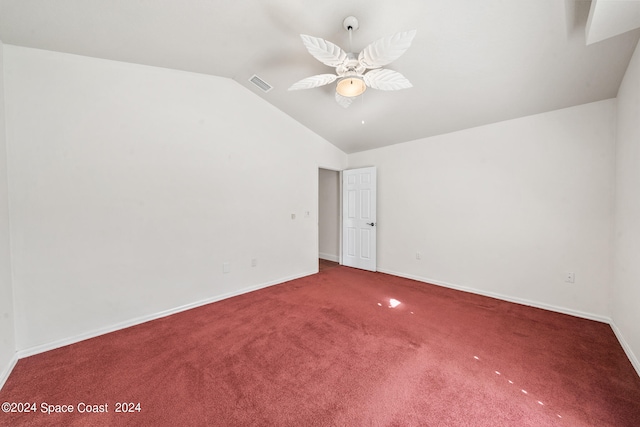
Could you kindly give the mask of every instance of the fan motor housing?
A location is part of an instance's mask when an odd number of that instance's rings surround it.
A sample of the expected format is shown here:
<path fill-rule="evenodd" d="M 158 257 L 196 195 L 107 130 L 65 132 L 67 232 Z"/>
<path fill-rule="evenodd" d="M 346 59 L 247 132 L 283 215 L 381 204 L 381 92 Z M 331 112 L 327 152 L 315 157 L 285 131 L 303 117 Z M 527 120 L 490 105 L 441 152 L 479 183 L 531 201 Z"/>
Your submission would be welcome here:
<path fill-rule="evenodd" d="M 359 75 L 363 74 L 366 69 L 358 60 L 357 56 L 353 53 L 347 53 L 347 61 L 336 68 L 336 72 L 339 76 L 343 76 L 353 74 Z"/>

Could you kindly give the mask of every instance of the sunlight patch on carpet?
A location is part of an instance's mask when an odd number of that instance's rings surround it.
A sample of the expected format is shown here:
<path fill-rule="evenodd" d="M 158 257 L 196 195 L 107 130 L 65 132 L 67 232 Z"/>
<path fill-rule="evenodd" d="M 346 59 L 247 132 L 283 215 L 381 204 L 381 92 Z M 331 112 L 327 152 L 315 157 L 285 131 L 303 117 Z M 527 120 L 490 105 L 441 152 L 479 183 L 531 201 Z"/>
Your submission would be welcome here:
<path fill-rule="evenodd" d="M 493 373 L 498 376 L 505 378 L 510 385 L 513 385 L 514 383 L 513 381 L 505 377 L 502 372 L 498 371 L 499 370 L 494 370 Z M 530 395 L 528 391 L 524 389 L 520 389 L 520 392 L 525 395 L 532 398 L 534 397 Z M 535 399 L 535 401 L 538 405 L 543 406 L 547 406 L 540 400 Z M 473 357 L 476 361 L 480 361 L 480 359 L 478 356 L 474 355 Z M 559 414 L 555 414 L 558 418 L 562 418 L 563 417 Z"/>
<path fill-rule="evenodd" d="M 395 308 L 402 304 L 399 300 L 392 298 L 390 298 L 389 301 L 388 308 Z M 383 306 L 383 304 L 379 302 L 377 305 L 381 307 Z M 412 311 L 411 314 L 414 314 Z"/>

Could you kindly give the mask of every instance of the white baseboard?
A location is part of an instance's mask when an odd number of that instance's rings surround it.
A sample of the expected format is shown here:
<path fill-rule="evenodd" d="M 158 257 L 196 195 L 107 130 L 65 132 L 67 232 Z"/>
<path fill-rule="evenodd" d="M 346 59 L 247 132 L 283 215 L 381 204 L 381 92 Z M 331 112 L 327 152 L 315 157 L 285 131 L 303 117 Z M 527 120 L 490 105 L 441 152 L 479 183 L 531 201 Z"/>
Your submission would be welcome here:
<path fill-rule="evenodd" d="M 610 325 L 613 331 L 621 345 L 631 363 L 639 376 L 640 376 L 640 362 L 636 356 L 633 352 L 631 348 L 624 338 L 624 337 L 614 321 L 610 321 Z"/>
<path fill-rule="evenodd" d="M 339 256 L 325 253 L 319 253 L 319 258 L 325 260 L 336 262 L 339 262 Z"/>
<path fill-rule="evenodd" d="M 601 322 L 609 324 L 611 320 L 609 317 L 556 306 L 514 297 L 497 293 L 489 292 L 477 289 L 453 284 L 446 282 L 414 275 L 387 270 L 379 269 L 378 271 L 384 273 L 444 287 L 494 298 L 509 302 L 530 306 L 573 316 Z"/>
<path fill-rule="evenodd" d="M 176 307 L 156 313 L 138 317 L 112 325 L 40 345 L 34 346 L 20 350 L 16 354 L 16 360 L 38 354 L 85 340 L 140 324 L 168 316 L 205 305 L 260 289 L 311 275 L 318 272 L 317 268 L 315 271 L 300 274 L 267 282 L 257 285 L 248 287 L 235 291 Z"/>
<path fill-rule="evenodd" d="M 14 354 L 14 355 L 5 368 L 0 373 L 0 390 L 1 390 L 16 364 L 18 360 L 18 358 L 17 354 Z"/>
<path fill-rule="evenodd" d="M 70 337 L 44 344 L 27 348 L 17 352 L 6 367 L 0 374 L 0 389 L 2 388 L 19 359 L 51 350 L 150 321 L 165 317 L 191 309 L 253 291 L 311 275 L 317 273 L 317 270 L 260 284 L 170 309 L 160 312 L 136 318 L 123 322 Z M 458 290 L 543 309 L 606 323 L 610 325 L 626 354 L 639 376 L 640 376 L 640 363 L 614 322 L 610 318 L 606 317 L 522 299 L 466 287 L 413 275 L 380 269 L 379 272 Z"/>

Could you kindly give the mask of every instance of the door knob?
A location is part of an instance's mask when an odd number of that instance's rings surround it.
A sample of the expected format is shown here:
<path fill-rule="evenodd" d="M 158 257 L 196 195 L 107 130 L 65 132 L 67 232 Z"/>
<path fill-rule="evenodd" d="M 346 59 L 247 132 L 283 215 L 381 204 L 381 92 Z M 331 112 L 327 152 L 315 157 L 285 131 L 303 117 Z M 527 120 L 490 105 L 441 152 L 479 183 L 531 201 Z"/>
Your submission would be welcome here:
<path fill-rule="evenodd" d="M 375 226 L 375 223 L 371 222 L 373 223 L 366 223 L 366 224 L 371 226 Z"/>

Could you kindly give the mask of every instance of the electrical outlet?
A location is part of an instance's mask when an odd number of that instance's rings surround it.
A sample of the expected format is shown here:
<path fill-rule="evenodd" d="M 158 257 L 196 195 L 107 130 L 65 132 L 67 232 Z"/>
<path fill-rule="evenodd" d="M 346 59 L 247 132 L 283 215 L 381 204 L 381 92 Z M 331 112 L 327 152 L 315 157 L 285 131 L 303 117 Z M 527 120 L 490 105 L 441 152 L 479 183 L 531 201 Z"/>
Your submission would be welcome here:
<path fill-rule="evenodd" d="M 575 283 L 575 273 L 573 272 L 567 272 L 565 275 L 565 282 L 570 283 Z"/>
<path fill-rule="evenodd" d="M 291 214 L 291 219 L 294 220 L 296 219 L 296 214 L 294 213 Z"/>
<path fill-rule="evenodd" d="M 418 250 L 416 253 L 416 259 L 419 260 L 421 259 L 421 254 Z"/>
<path fill-rule="evenodd" d="M 229 262 L 225 262 L 224 264 L 223 262 L 223 273 L 226 274 L 226 273 L 230 273 L 230 264 Z"/>
<path fill-rule="evenodd" d="M 256 258 L 252 258 L 251 261 L 251 265 L 252 267 L 256 267 L 257 265 L 257 260 Z"/>

